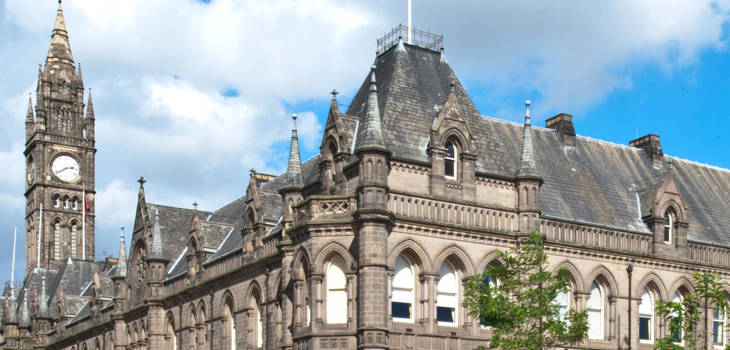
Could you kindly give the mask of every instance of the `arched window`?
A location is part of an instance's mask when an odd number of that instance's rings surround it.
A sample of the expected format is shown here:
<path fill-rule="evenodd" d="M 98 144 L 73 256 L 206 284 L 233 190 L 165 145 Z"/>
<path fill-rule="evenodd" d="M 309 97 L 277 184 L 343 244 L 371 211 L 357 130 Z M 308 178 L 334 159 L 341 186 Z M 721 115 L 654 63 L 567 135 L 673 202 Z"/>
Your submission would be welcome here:
<path fill-rule="evenodd" d="M 559 317 L 561 321 L 567 321 L 567 314 L 570 307 L 570 289 L 563 291 L 559 291 L 555 299 L 555 303 L 558 307 L 559 311 Z"/>
<path fill-rule="evenodd" d="M 589 298 L 587 302 L 588 324 L 589 325 L 588 336 L 591 339 L 604 339 L 604 293 L 601 287 L 598 283 L 594 282 L 591 287 Z"/>
<path fill-rule="evenodd" d="M 229 343 L 228 341 L 229 350 L 236 350 L 236 332 L 235 321 L 233 316 L 231 302 L 226 302 L 224 309 L 224 321 L 226 328 L 226 332 L 228 333 L 228 337 Z"/>
<path fill-rule="evenodd" d="M 670 208 L 665 211 L 664 216 L 665 223 L 664 226 L 664 243 L 671 243 L 672 241 L 674 230 L 673 230 L 675 219 L 674 209 Z"/>
<path fill-rule="evenodd" d="M 79 201 L 77 197 L 73 197 L 72 202 L 72 209 L 74 210 L 78 210 L 78 207 Z"/>
<path fill-rule="evenodd" d="M 654 336 L 654 298 L 651 292 L 645 289 L 641 296 L 641 302 L 639 306 L 639 341 L 649 343 L 653 342 Z"/>
<path fill-rule="evenodd" d="M 487 275 L 483 277 L 483 284 L 490 287 L 490 291 L 493 292 L 495 291 L 493 290 L 499 286 L 499 282 L 495 277 L 490 275 Z M 479 322 L 481 326 L 486 326 L 486 321 L 484 318 L 480 318 Z"/>
<path fill-rule="evenodd" d="M 64 196 L 63 201 L 63 208 L 67 209 L 69 208 L 69 204 L 70 204 L 69 198 L 68 196 Z"/>
<path fill-rule="evenodd" d="M 252 311 L 251 316 L 253 320 L 252 325 L 255 343 L 254 343 L 256 348 L 261 348 L 263 345 L 263 315 L 261 311 L 261 306 L 260 295 L 256 291 L 252 296 L 250 302 L 250 306 Z"/>
<path fill-rule="evenodd" d="M 458 149 L 455 144 L 452 140 L 447 140 L 444 146 L 446 152 L 444 157 L 445 165 L 444 171 L 445 177 L 453 179 L 457 179 L 457 169 Z"/>
<path fill-rule="evenodd" d="M 54 258 L 57 259 L 61 259 L 61 227 L 61 223 L 60 219 L 56 219 L 54 222 L 53 226 L 54 230 Z"/>
<path fill-rule="evenodd" d="M 457 326 L 457 316 L 459 279 L 453 267 L 447 262 L 441 263 L 439 279 L 437 286 L 437 320 L 439 325 L 452 326 Z"/>
<path fill-rule="evenodd" d="M 392 290 L 391 313 L 394 322 L 413 322 L 414 318 L 413 311 L 414 297 L 415 281 L 413 269 L 409 262 L 401 256 L 398 256 L 395 261 L 394 274 L 391 282 Z"/>
<path fill-rule="evenodd" d="M 54 194 L 52 198 L 53 200 L 53 206 L 57 208 L 60 207 L 60 196 L 58 194 Z"/>
<path fill-rule="evenodd" d="M 174 326 L 172 318 L 168 316 L 165 328 L 165 339 L 167 343 L 166 345 L 167 345 L 166 349 L 171 350 L 177 350 L 177 340 L 176 335 L 174 330 Z"/>
<path fill-rule="evenodd" d="M 327 293 L 326 306 L 327 310 L 326 319 L 328 324 L 338 324 L 347 323 L 347 296 L 346 287 L 347 281 L 343 269 L 344 263 L 341 258 L 337 257 L 327 264 L 326 273 L 326 283 Z"/>
<path fill-rule="evenodd" d="M 721 347 L 725 346 L 725 314 L 720 310 L 716 309 L 713 313 L 713 344 L 716 346 Z"/>
<path fill-rule="evenodd" d="M 71 244 L 71 256 L 75 258 L 76 256 L 77 258 L 77 224 L 74 220 L 71 224 L 70 230 Z"/>
<path fill-rule="evenodd" d="M 672 336 L 674 342 L 681 345 L 683 342 L 683 333 L 682 329 L 677 330 L 671 329 L 668 330 L 671 332 Z M 672 302 L 682 305 L 682 295 L 678 292 L 677 291 L 672 299 Z M 675 317 L 680 316 L 675 314 L 671 316 Z M 670 328 L 668 323 L 666 328 Z"/>

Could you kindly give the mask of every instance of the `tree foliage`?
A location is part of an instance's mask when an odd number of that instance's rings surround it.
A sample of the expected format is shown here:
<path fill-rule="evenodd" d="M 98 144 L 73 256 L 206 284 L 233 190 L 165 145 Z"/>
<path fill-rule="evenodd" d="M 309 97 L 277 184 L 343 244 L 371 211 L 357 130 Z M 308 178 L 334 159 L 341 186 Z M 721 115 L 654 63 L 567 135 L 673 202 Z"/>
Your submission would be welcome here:
<path fill-rule="evenodd" d="M 547 270 L 547 256 L 544 251 L 544 236 L 532 231 L 529 241 L 505 252 L 498 252 L 498 258 L 501 264 L 488 267 L 483 274 L 470 277 L 465 287 L 465 304 L 471 316 L 480 318 L 482 325 L 493 328 L 493 337 L 488 347 L 506 350 L 545 349 L 560 345 L 569 345 L 579 343 L 587 337 L 588 325 L 586 311 L 577 312 L 571 308 L 562 314 L 559 306 L 555 301 L 559 294 L 569 292 L 570 278 L 568 272 L 562 268 L 555 272 Z M 491 284 L 487 281 L 498 281 Z"/>
<path fill-rule="evenodd" d="M 728 302 L 718 274 L 714 273 L 703 273 L 695 272 L 693 276 L 695 287 L 695 293 L 684 295 L 681 302 L 657 302 L 655 308 L 656 315 L 666 321 L 668 331 L 666 335 L 655 342 L 654 348 L 664 350 L 678 350 L 683 349 L 692 350 L 709 348 L 703 344 L 708 341 L 709 319 L 709 307 L 712 306 L 724 315 L 728 307 Z M 702 332 L 697 332 L 704 315 L 704 326 Z M 730 343 L 724 349 L 730 350 Z M 723 329 L 722 337 L 726 336 Z"/>

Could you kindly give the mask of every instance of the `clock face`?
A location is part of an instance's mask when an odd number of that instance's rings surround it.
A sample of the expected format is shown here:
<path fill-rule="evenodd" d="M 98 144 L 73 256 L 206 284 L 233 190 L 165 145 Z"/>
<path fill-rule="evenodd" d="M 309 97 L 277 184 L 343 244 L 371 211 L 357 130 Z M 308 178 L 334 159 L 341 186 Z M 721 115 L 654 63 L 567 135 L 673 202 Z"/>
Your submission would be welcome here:
<path fill-rule="evenodd" d="M 67 155 L 63 155 L 54 159 L 52 166 L 52 171 L 57 177 L 63 181 L 68 182 L 75 180 L 79 177 L 80 169 L 78 162 L 73 158 Z"/>

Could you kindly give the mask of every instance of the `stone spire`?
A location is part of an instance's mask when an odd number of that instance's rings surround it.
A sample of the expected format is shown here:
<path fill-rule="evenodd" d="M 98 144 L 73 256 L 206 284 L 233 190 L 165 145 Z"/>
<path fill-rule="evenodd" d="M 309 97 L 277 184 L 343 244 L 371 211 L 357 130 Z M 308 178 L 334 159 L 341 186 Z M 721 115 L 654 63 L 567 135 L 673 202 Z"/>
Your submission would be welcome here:
<path fill-rule="evenodd" d="M 90 87 L 89 89 L 89 93 L 87 107 L 86 113 L 86 117 L 88 120 L 92 120 L 95 119 L 94 115 L 94 111 L 92 97 L 92 93 Z"/>
<path fill-rule="evenodd" d="M 20 311 L 19 327 L 30 327 L 30 315 L 28 303 L 29 294 L 27 289 L 24 289 L 23 302 Z"/>
<path fill-rule="evenodd" d="M 155 259 L 163 259 L 162 248 L 161 236 L 159 216 L 159 209 L 155 207 L 155 214 L 153 228 L 152 240 L 151 245 L 151 249 L 149 257 Z"/>
<path fill-rule="evenodd" d="M 42 275 L 42 280 L 40 300 L 38 302 L 39 304 L 38 317 L 43 318 L 48 318 L 50 315 L 48 307 L 48 299 L 46 289 L 46 275 Z"/>
<path fill-rule="evenodd" d="M 289 186 L 297 187 L 301 188 L 303 186 L 303 182 L 301 172 L 301 163 L 299 146 L 298 141 L 298 137 L 296 123 L 297 116 L 294 114 L 292 115 L 293 125 L 290 148 L 290 152 L 287 171 L 288 174 Z"/>
<path fill-rule="evenodd" d="M 379 111 L 376 79 L 375 72 L 376 68 L 374 64 L 371 68 L 371 78 L 368 102 L 367 112 L 363 119 L 358 131 L 355 149 L 356 153 L 363 150 L 372 149 L 387 151 L 382 132 L 381 120 Z"/>
<path fill-rule="evenodd" d="M 3 321 L 4 323 L 13 324 L 18 324 L 17 305 L 17 298 L 15 295 L 15 290 L 11 284 L 10 289 L 10 294 L 6 301 L 8 302 L 7 315 L 4 315 L 5 319 Z"/>
<path fill-rule="evenodd" d="M 52 34 L 50 45 L 46 62 L 46 66 L 53 66 L 57 68 L 56 64 L 64 64 L 70 66 L 73 72 L 76 69 L 73 69 L 74 63 L 71 51 L 68 34 L 66 27 L 60 0 Z"/>
<path fill-rule="evenodd" d="M 122 224 L 121 228 L 120 239 L 120 243 L 116 276 L 126 277 L 127 273 L 127 267 L 126 250 L 124 234 L 124 227 Z"/>
<path fill-rule="evenodd" d="M 32 102 L 32 98 L 29 93 L 29 97 L 27 111 L 26 122 L 27 124 L 31 124 L 34 123 L 35 120 L 34 115 Z"/>
<path fill-rule="evenodd" d="M 525 122 L 523 128 L 523 137 L 521 151 L 521 157 L 520 164 L 516 176 L 520 178 L 539 178 L 535 163 L 533 148 L 530 114 L 529 108 L 530 106 L 530 101 L 525 101 L 526 109 Z"/>

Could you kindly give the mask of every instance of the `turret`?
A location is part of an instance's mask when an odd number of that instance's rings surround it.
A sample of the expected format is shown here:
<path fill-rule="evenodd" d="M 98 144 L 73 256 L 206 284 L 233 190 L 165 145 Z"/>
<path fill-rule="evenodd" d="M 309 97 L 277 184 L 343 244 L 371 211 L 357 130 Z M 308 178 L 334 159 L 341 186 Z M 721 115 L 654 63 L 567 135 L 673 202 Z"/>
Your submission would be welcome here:
<path fill-rule="evenodd" d="M 536 165 L 533 147 L 530 111 L 530 101 L 525 101 L 526 111 L 521 149 L 520 163 L 516 175 L 516 189 L 518 192 L 518 201 L 517 205 L 519 213 L 519 232 L 526 233 L 537 229 L 537 220 L 540 214 L 540 194 L 542 179 L 537 170 Z"/>
<path fill-rule="evenodd" d="M 290 151 L 286 177 L 286 183 L 279 191 L 285 203 L 284 216 L 285 224 L 291 224 L 295 219 L 292 206 L 302 200 L 302 191 L 303 183 L 301 171 L 301 162 L 296 122 L 297 116 L 292 114 L 293 126 L 291 137 Z"/>
<path fill-rule="evenodd" d="M 152 231 L 152 241 L 150 244 L 150 252 L 146 259 L 149 268 L 148 283 L 150 293 L 149 297 L 153 300 L 157 300 L 161 297 L 162 283 L 166 275 L 168 259 L 164 257 L 162 249 L 162 244 L 159 209 L 155 208 L 155 214 Z"/>
<path fill-rule="evenodd" d="M 388 285 L 387 256 L 388 248 L 387 239 L 392 228 L 392 218 L 387 209 L 388 178 L 390 153 L 384 141 L 378 102 L 375 68 L 373 65 L 371 72 L 367 111 L 362 118 L 355 145 L 355 153 L 359 159 L 358 210 L 354 213 L 357 238 L 358 267 L 358 281 L 367 281 L 358 284 L 357 293 L 358 300 L 368 300 L 358 304 L 357 317 L 359 349 L 388 349 L 388 320 L 387 289 L 383 287 Z"/>

